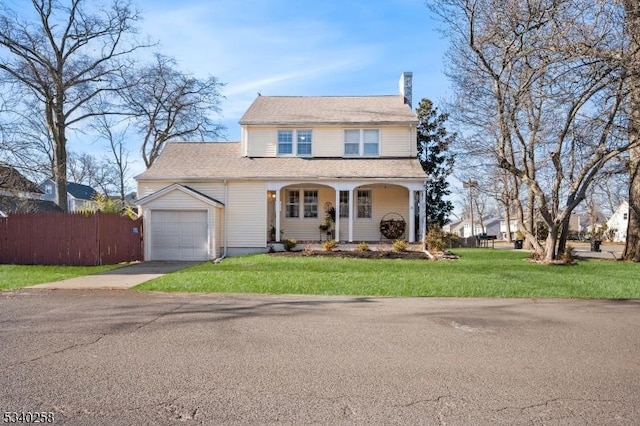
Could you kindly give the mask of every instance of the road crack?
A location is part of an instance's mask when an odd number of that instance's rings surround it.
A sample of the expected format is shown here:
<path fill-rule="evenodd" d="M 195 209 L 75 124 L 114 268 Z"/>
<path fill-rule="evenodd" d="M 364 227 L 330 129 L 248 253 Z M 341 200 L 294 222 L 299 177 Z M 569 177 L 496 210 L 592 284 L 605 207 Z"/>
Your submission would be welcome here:
<path fill-rule="evenodd" d="M 152 319 L 146 322 L 141 324 L 137 327 L 131 332 L 136 332 L 147 326 L 152 324 L 156 322 L 162 318 L 175 312 L 184 306 L 188 304 L 186 303 L 182 303 L 173 309 L 163 312 Z"/>

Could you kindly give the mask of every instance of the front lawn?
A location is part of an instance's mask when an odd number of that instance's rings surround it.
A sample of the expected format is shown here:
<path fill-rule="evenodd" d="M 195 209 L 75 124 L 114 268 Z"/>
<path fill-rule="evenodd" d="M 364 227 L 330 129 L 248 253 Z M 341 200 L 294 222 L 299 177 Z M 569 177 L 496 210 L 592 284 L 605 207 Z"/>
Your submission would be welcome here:
<path fill-rule="evenodd" d="M 140 285 L 135 289 L 157 291 L 336 295 L 472 297 L 540 297 L 571 298 L 640 299 L 640 264 L 598 260 L 580 261 L 574 266 L 554 266 L 532 263 L 525 260 L 529 253 L 515 251 L 483 249 L 459 249 L 454 251 L 461 256 L 459 260 L 432 262 L 424 260 L 370 259 L 271 256 L 266 254 L 231 257 L 216 265 L 209 262 L 176 272 Z"/>
<path fill-rule="evenodd" d="M 10 265 L 2 264 L 0 267 L 0 290 L 6 290 L 20 288 L 38 284 L 58 281 L 70 278 L 98 273 L 113 269 L 121 265 L 87 266 L 53 266 L 31 265 Z"/>

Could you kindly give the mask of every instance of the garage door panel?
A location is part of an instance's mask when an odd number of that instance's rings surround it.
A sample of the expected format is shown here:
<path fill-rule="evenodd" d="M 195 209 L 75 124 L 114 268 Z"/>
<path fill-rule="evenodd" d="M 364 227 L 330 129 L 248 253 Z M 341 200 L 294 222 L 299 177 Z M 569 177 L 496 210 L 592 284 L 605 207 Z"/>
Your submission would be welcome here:
<path fill-rule="evenodd" d="M 151 216 L 151 260 L 206 260 L 208 256 L 208 228 L 207 211 L 171 211 L 153 210 Z"/>

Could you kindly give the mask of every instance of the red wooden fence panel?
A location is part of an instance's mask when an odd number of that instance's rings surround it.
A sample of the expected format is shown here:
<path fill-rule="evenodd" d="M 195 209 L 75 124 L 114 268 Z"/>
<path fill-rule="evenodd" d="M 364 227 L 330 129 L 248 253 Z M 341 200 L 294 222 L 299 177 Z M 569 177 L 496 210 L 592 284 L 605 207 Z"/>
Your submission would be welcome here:
<path fill-rule="evenodd" d="M 21 264 L 86 265 L 97 265 L 142 260 L 142 219 L 132 220 L 126 217 L 113 214 L 98 213 L 89 215 L 69 213 L 35 213 L 11 215 L 7 218 L 0 218 L 0 263 Z"/>

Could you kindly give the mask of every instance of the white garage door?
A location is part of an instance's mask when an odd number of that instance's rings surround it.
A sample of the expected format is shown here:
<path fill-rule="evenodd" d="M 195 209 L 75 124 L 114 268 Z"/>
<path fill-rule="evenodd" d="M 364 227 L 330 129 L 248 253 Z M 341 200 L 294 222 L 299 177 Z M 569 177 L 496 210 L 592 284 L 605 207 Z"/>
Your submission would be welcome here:
<path fill-rule="evenodd" d="M 151 214 L 151 260 L 169 260 L 192 261 L 207 260 L 208 232 L 207 211 L 171 211 L 153 210 Z"/>

